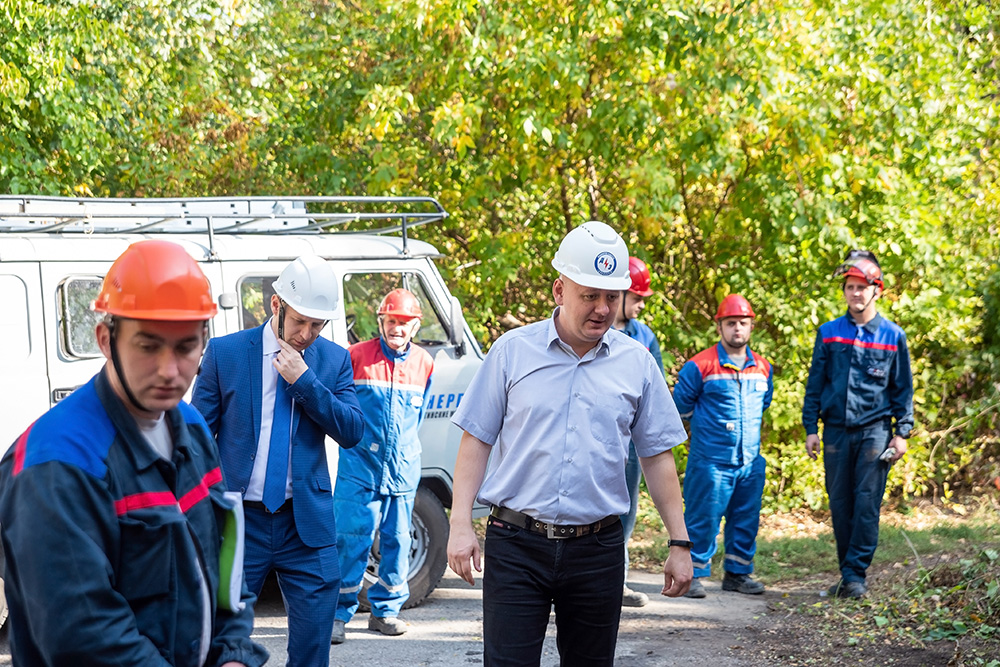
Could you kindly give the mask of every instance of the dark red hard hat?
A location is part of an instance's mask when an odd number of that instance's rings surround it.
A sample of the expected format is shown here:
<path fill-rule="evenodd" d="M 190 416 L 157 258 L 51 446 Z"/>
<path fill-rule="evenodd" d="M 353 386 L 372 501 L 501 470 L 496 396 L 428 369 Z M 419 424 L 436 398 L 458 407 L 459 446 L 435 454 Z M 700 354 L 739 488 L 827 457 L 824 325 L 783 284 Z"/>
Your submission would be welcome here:
<path fill-rule="evenodd" d="M 730 294 L 724 298 L 720 304 L 715 317 L 716 322 L 725 318 L 734 317 L 746 317 L 755 318 L 755 314 L 748 300 L 742 296 L 737 294 Z"/>
<path fill-rule="evenodd" d="M 628 291 L 642 297 L 650 297 L 654 292 L 650 289 L 651 281 L 651 275 L 647 266 L 642 260 L 635 257 L 629 257 L 629 271 L 631 279 L 631 286 Z"/>
<path fill-rule="evenodd" d="M 884 289 L 883 273 L 874 253 L 865 250 L 851 249 L 844 261 L 833 273 L 833 278 L 853 276 L 864 280 L 870 285 L 875 285 L 881 289 Z"/>

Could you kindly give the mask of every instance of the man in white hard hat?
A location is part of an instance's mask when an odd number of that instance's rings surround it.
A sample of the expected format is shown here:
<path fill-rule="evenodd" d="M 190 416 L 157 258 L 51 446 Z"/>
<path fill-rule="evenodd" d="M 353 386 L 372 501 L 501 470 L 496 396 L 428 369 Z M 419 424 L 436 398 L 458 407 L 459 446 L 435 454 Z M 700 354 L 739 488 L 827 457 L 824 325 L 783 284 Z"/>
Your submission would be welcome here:
<path fill-rule="evenodd" d="M 551 287 L 557 307 L 550 319 L 510 331 L 495 342 L 452 419 L 464 432 L 456 465 L 448 556 L 450 567 L 470 584 L 474 582 L 473 568 L 481 572 L 481 552 L 470 518 L 474 499 L 492 508 L 487 529 L 483 603 L 485 665 L 538 666 L 551 607 L 555 606 L 558 645 L 562 664 L 613 665 L 624 581 L 624 535 L 620 517 L 630 506 L 625 474 L 630 439 L 635 442 L 650 493 L 670 534 L 670 554 L 664 565 L 663 595 L 675 597 L 685 594 L 692 577 L 692 562 L 672 448 L 687 438 L 663 377 L 644 345 L 610 330 L 623 292 L 631 286 L 626 245 L 619 235 L 604 223 L 590 221 L 571 231 L 563 240 L 551 265 L 560 273 Z"/>
<path fill-rule="evenodd" d="M 355 390 L 350 357 L 345 349 L 319 335 L 329 320 L 338 317 L 339 297 L 338 280 L 331 266 L 318 256 L 306 255 L 291 262 L 272 285 L 275 292 L 270 301 L 272 316 L 263 326 L 211 340 L 193 394 L 193 405 L 201 411 L 219 445 L 222 467 L 229 489 L 242 493 L 246 518 L 245 576 L 248 587 L 258 595 L 268 574 L 275 570 L 288 613 L 288 665 L 312 667 L 329 665 L 329 638 L 332 631 L 340 580 L 332 490 L 324 443 L 327 434 L 345 448 L 356 446 L 364 432 L 364 421 Z"/>

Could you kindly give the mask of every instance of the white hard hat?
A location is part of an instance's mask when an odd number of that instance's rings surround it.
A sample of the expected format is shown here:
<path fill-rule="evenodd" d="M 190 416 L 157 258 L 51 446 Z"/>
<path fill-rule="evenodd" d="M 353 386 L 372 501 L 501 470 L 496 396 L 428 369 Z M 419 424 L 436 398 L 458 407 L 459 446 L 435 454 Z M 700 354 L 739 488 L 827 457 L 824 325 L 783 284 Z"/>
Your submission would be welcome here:
<path fill-rule="evenodd" d="M 552 262 L 552 266 L 561 274 L 580 285 L 591 288 L 611 290 L 628 290 L 631 286 L 627 247 L 621 236 L 612 228 L 606 224 L 598 221 L 589 221 L 570 231 L 564 238 Z"/>
<path fill-rule="evenodd" d="M 338 279 L 331 265 L 317 255 L 304 255 L 296 259 L 286 266 L 272 286 L 276 294 L 298 313 L 304 316 L 324 320 L 336 319 L 338 313 L 339 297 Z"/>

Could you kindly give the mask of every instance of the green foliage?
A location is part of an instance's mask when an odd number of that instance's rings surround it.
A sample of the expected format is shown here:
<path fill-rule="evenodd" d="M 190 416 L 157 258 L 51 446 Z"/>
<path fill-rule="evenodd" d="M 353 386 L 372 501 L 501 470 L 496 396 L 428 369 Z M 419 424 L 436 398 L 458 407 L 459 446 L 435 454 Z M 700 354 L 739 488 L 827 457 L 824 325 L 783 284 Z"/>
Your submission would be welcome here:
<path fill-rule="evenodd" d="M 765 434 L 767 510 L 823 506 L 822 466 L 805 457 L 799 415 L 816 327 L 844 310 L 830 274 L 848 247 L 864 246 L 877 252 L 889 279 L 880 309 L 907 331 L 916 375 L 917 428 L 908 456 L 890 473 L 890 493 L 903 497 L 980 489 L 999 475 L 998 410 L 1000 202 L 996 153 L 1000 8 L 994 3 L 905 2 L 901 0 L 634 2 L 525 2 L 288 0 L 43 3 L 30 0 L 0 0 L 0 192 L 110 195 L 301 194 L 433 195 L 453 214 L 442 225 L 418 232 L 448 255 L 442 270 L 470 313 L 477 334 L 486 345 L 512 320 L 533 321 L 550 313 L 551 257 L 564 232 L 589 218 L 614 224 L 657 276 L 644 319 L 658 332 L 671 379 L 688 357 L 716 340 L 710 316 L 726 293 L 744 293 L 760 315 L 752 346 L 774 362 L 777 384 Z"/>
<path fill-rule="evenodd" d="M 876 626 L 886 632 L 896 632 L 912 635 L 923 641 L 954 640 L 971 633 L 981 638 L 1000 638 L 1000 552 L 992 548 L 981 550 L 976 556 L 926 569 L 922 567 L 918 569 L 915 579 L 893 595 L 862 603 L 871 614 Z"/>

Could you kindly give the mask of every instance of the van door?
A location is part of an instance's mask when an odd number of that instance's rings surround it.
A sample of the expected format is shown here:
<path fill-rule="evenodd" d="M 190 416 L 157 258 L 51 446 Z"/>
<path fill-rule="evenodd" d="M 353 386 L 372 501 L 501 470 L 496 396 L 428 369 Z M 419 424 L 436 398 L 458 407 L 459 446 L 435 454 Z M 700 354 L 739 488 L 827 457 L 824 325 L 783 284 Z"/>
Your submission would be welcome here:
<path fill-rule="evenodd" d="M 43 313 L 38 262 L 0 263 L 0 290 L 11 306 L 0 320 L 0 347 L 4 351 L 0 356 L 0 403 L 3 407 L 3 417 L 0 421 L 0 456 L 29 425 L 50 407 L 46 362 L 45 323 Z"/>

